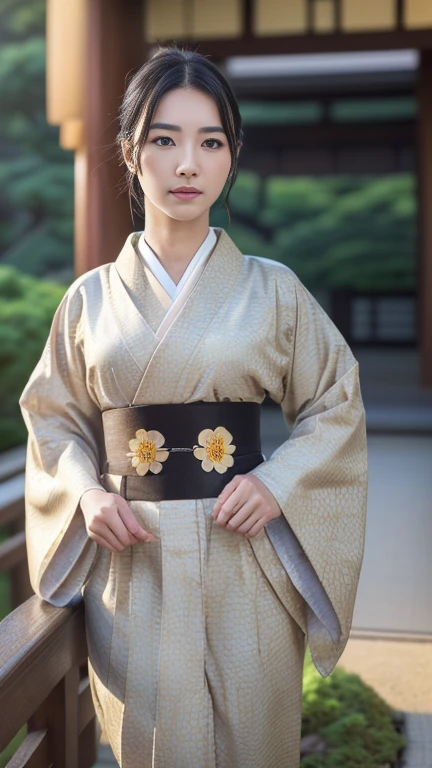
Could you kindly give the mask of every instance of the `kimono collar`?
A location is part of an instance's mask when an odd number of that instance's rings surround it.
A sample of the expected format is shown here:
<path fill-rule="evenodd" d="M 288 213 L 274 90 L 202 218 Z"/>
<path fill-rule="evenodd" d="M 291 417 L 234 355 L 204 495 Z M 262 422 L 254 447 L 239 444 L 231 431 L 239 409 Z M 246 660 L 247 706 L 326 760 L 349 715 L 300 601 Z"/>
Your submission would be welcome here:
<path fill-rule="evenodd" d="M 145 231 L 142 232 L 138 242 L 138 248 L 144 261 L 155 277 L 173 301 L 180 293 L 188 278 L 197 264 L 208 256 L 217 242 L 217 236 L 211 227 L 206 237 L 196 252 L 186 268 L 178 284 L 174 282 L 162 264 L 153 250 L 145 239 Z"/>
<path fill-rule="evenodd" d="M 200 276 L 187 295 L 181 294 L 184 299 L 175 316 L 154 333 L 145 318 L 148 311 L 148 301 L 145 288 L 147 284 L 146 267 L 138 249 L 138 241 L 141 233 L 134 232 L 129 235 L 121 252 L 110 268 L 110 292 L 111 306 L 124 342 L 142 375 L 129 403 L 138 404 L 148 402 L 182 402 L 181 380 L 184 372 L 188 370 L 192 358 L 205 338 L 208 330 L 216 320 L 217 316 L 230 301 L 232 293 L 238 286 L 245 263 L 245 258 L 223 228 L 214 228 L 218 240 Z"/>
<path fill-rule="evenodd" d="M 234 284 L 244 264 L 244 257 L 235 244 L 223 228 L 214 227 L 213 230 L 217 237 L 217 242 L 212 253 L 198 282 L 196 289 L 206 286 L 222 296 L 226 296 Z M 132 232 L 128 236 L 122 249 L 114 263 L 116 269 L 123 282 L 138 300 L 143 296 L 143 285 L 147 278 L 145 272 L 144 262 L 138 246 L 141 232 Z"/>

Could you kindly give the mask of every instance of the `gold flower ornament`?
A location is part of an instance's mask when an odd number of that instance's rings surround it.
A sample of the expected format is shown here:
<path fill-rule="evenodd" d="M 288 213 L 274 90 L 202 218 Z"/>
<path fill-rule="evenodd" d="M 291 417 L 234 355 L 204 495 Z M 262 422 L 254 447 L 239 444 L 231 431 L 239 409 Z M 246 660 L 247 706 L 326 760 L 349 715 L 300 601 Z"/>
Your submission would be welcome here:
<path fill-rule="evenodd" d="M 223 426 L 218 426 L 215 430 L 207 429 L 202 430 L 198 437 L 199 446 L 195 448 L 193 452 L 195 457 L 202 461 L 201 466 L 204 471 L 209 472 L 214 469 L 221 474 L 227 471 L 227 468 L 233 466 L 234 460 L 232 455 L 236 449 L 235 445 L 231 444 L 233 437 Z"/>
<path fill-rule="evenodd" d="M 162 462 L 166 461 L 169 455 L 169 451 L 161 448 L 164 444 L 165 440 L 164 436 L 159 432 L 155 430 L 148 431 L 140 429 L 135 432 L 135 437 L 129 441 L 129 448 L 132 450 L 126 454 L 131 460 L 132 465 L 139 476 L 145 476 L 149 470 L 155 474 L 159 473 L 162 469 Z"/>

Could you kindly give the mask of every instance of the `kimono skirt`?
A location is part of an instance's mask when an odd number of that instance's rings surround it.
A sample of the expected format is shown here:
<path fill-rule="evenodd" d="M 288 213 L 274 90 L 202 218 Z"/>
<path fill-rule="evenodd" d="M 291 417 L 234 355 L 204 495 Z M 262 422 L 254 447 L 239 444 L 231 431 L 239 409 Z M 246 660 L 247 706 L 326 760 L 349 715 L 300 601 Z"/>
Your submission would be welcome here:
<path fill-rule="evenodd" d="M 305 645 L 305 634 L 286 610 L 256 559 L 254 551 L 245 537 L 217 525 L 212 517 L 213 498 L 193 500 L 129 503 L 139 523 L 158 537 L 156 542 L 141 542 L 116 554 L 101 549 L 84 593 L 92 689 L 97 712 L 118 761 L 125 768 L 154 765 L 163 768 L 295 768 L 299 762 L 300 746 L 302 674 Z M 256 538 L 266 539 L 264 530 Z"/>

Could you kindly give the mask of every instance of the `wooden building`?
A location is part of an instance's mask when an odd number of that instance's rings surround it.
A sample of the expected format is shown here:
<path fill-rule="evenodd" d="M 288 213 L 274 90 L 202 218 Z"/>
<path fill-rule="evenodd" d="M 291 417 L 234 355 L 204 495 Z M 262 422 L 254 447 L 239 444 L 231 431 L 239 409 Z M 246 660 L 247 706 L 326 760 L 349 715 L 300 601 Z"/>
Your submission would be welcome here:
<path fill-rule="evenodd" d="M 288 151 L 293 142 L 303 147 L 312 174 L 326 156 L 330 173 L 340 144 L 355 146 L 359 141 L 371 148 L 387 145 L 390 171 L 412 167 L 418 172 L 419 216 L 418 324 L 423 386 L 432 387 L 432 205 L 428 203 L 432 197 L 432 0 L 246 0 L 139 0 L 47 0 L 47 121 L 60 127 L 60 144 L 75 151 L 75 266 L 77 275 L 115 258 L 132 226 L 127 195 L 118 195 L 123 172 L 118 163 L 115 139 L 118 128 L 116 118 L 128 73 L 140 67 L 156 44 L 174 40 L 187 43 L 223 67 L 234 57 L 353 52 L 404 51 L 419 51 L 419 64 L 402 87 L 402 92 L 416 94 L 417 114 L 401 124 L 331 125 L 327 119 L 330 95 L 315 82 L 315 94 L 323 104 L 323 122 L 307 131 L 274 132 L 280 150 Z M 396 84 L 387 77 L 341 79 L 336 85 L 339 94 L 367 94 L 379 98 L 401 90 L 401 80 Z M 280 100 L 295 92 L 295 80 L 273 82 L 273 90 L 262 78 L 254 83 L 254 98 L 275 98 L 275 87 Z M 239 78 L 234 84 L 237 95 L 251 94 L 251 83 Z M 313 167 L 310 149 L 318 145 L 322 151 Z M 251 131 L 249 140 L 259 148 L 260 133 Z M 297 100 L 304 97 L 297 88 Z"/>

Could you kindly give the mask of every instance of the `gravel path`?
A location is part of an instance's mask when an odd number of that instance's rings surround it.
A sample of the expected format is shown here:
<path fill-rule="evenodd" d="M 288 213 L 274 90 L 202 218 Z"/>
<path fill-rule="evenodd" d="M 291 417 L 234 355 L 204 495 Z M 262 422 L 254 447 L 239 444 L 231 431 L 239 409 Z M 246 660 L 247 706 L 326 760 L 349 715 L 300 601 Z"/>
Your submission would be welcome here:
<path fill-rule="evenodd" d="M 432 714 L 432 641 L 417 641 L 370 639 L 359 639 L 351 637 L 337 665 L 349 671 L 357 673 L 383 697 L 393 709 L 409 712 Z"/>

